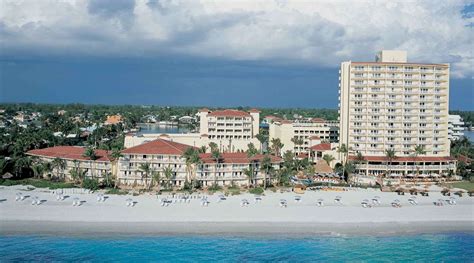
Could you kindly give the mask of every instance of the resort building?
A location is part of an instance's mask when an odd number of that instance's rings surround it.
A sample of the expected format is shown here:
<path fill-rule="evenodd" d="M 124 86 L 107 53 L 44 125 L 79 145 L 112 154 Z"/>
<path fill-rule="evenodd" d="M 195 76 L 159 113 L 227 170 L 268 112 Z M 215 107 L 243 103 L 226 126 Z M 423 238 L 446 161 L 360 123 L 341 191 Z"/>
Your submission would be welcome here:
<path fill-rule="evenodd" d="M 221 152 L 228 152 L 245 151 L 248 147 L 248 143 L 252 143 L 259 149 L 260 143 L 256 137 L 259 132 L 259 116 L 260 114 L 258 110 L 251 110 L 248 112 L 237 110 L 227 109 L 223 110 L 211 111 L 207 109 L 201 109 L 197 114 L 199 121 L 199 133 L 171 134 L 130 134 L 125 137 L 125 147 L 127 148 L 139 145 L 159 138 L 196 147 L 208 146 L 212 142 L 217 144 Z"/>
<path fill-rule="evenodd" d="M 182 187 L 186 181 L 196 180 L 204 187 L 210 186 L 215 183 L 219 185 L 247 185 L 249 180 L 253 183 L 263 183 L 264 173 L 260 167 L 260 163 L 264 156 L 259 155 L 249 158 L 246 153 L 222 153 L 220 158 L 217 160 L 211 157 L 209 153 L 200 154 L 201 164 L 186 164 L 183 154 L 187 148 L 192 146 L 174 142 L 163 139 L 158 139 L 122 151 L 122 156 L 119 160 L 119 170 L 117 179 L 121 185 L 130 186 L 148 184 L 152 174 L 148 174 L 140 167 L 146 163 L 150 164 L 150 173 L 160 172 L 162 183 L 169 180 L 173 186 Z M 282 161 L 279 157 L 271 156 L 271 162 L 274 170 L 279 169 Z M 255 172 L 251 179 L 245 172 L 245 169 Z M 270 176 L 266 177 L 270 180 Z"/>
<path fill-rule="evenodd" d="M 92 160 L 84 156 L 85 148 L 77 146 L 57 146 L 48 148 L 31 150 L 26 153 L 27 155 L 37 157 L 43 162 L 47 162 L 52 164 L 51 170 L 42 175 L 47 178 L 56 177 L 71 180 L 72 178 L 71 172 L 76 169 L 80 172 L 84 173 L 85 177 L 103 179 L 108 172 L 113 176 L 115 176 L 117 172 L 116 168 L 111 161 L 112 159 L 109 152 L 104 150 L 95 150 L 96 159 Z M 55 159 L 63 160 L 63 164 L 55 163 Z"/>
<path fill-rule="evenodd" d="M 373 175 L 399 176 L 412 174 L 415 167 L 423 167 L 423 172 L 436 174 L 447 173 L 455 168 L 455 161 L 450 158 L 450 142 L 448 136 L 449 80 L 449 64 L 412 63 L 407 61 L 407 53 L 403 51 L 389 51 L 385 50 L 378 53 L 375 62 L 342 62 L 340 70 L 339 98 L 340 130 L 340 145 L 344 144 L 350 148 L 349 158 L 354 159 L 356 154 L 360 153 L 364 156 L 367 163 L 358 165 L 358 172 Z M 384 156 L 389 149 L 394 151 L 397 158 L 390 160 Z M 415 147 L 420 145 L 424 148 L 424 154 L 415 153 Z M 391 163 L 390 168 L 386 163 Z M 387 175 L 389 169 L 391 174 Z M 344 159 L 345 155 L 339 158 Z"/>
<path fill-rule="evenodd" d="M 295 152 L 297 154 L 305 154 L 309 153 L 309 148 L 321 142 L 328 143 L 333 143 L 338 141 L 339 131 L 338 123 L 324 120 L 319 118 L 295 120 L 283 120 L 276 118 L 269 123 L 269 141 L 278 137 L 283 144 L 282 153 L 289 151 Z M 295 140 L 293 138 L 299 139 L 300 144 L 295 144 Z"/>
<path fill-rule="evenodd" d="M 465 123 L 463 121 L 460 115 L 449 115 L 448 120 L 448 136 L 451 141 L 457 140 L 463 137 L 464 135 L 463 131 Z"/>

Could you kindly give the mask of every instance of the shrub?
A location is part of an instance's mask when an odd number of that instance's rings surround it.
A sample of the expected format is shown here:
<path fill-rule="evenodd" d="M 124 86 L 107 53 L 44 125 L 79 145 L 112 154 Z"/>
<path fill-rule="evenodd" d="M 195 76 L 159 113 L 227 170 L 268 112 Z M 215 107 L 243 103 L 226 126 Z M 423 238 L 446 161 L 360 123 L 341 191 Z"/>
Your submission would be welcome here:
<path fill-rule="evenodd" d="M 264 193 L 264 192 L 263 188 L 259 187 L 255 188 L 253 188 L 249 190 L 249 193 L 253 194 L 257 194 L 259 195 Z"/>
<path fill-rule="evenodd" d="M 99 189 L 99 183 L 97 179 L 85 178 L 83 182 L 83 188 L 85 188 L 91 190 L 95 190 Z"/>
<path fill-rule="evenodd" d="M 104 193 L 107 194 L 122 195 L 127 195 L 128 193 L 127 191 L 123 191 L 119 189 L 113 188 L 108 190 Z"/>
<path fill-rule="evenodd" d="M 208 190 L 212 192 L 214 192 L 222 190 L 222 187 L 218 185 L 213 185 L 209 187 Z"/>
<path fill-rule="evenodd" d="M 75 188 L 76 186 L 72 183 L 58 182 L 54 182 L 46 180 L 40 179 L 27 179 L 15 180 L 5 179 L 7 180 L 2 180 L 0 181 L 0 185 L 6 186 L 21 185 L 29 185 L 33 186 L 37 188 L 47 188 L 51 189 L 68 188 Z"/>

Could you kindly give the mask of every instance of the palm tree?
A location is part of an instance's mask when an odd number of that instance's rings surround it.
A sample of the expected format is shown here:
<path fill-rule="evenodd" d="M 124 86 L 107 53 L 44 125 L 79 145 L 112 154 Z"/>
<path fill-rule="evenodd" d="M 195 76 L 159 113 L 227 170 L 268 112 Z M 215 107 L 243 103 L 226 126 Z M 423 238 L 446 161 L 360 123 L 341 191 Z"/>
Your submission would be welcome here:
<path fill-rule="evenodd" d="M 65 177 L 64 170 L 66 167 L 66 161 L 64 159 L 56 158 L 54 160 L 53 158 L 52 165 L 53 169 L 55 169 L 57 173 L 57 177 L 59 178 L 62 173 L 63 179 L 64 181 Z"/>
<path fill-rule="evenodd" d="M 284 145 L 279 138 L 273 138 L 271 141 L 271 148 L 275 155 L 277 156 L 281 156 L 281 149 L 282 149 Z"/>
<path fill-rule="evenodd" d="M 357 165 L 363 163 L 365 160 L 365 158 L 361 152 L 357 152 L 354 163 L 357 169 Z"/>
<path fill-rule="evenodd" d="M 419 155 L 423 155 L 426 154 L 425 147 L 422 145 L 416 145 L 414 149 L 414 161 L 417 171 L 417 176 L 419 176 L 419 168 L 417 164 L 416 160 Z"/>
<path fill-rule="evenodd" d="M 396 158 L 396 154 L 395 150 L 391 149 L 387 149 L 385 152 L 385 153 L 387 160 L 387 174 L 390 175 L 391 169 L 391 165 L 392 161 Z"/>
<path fill-rule="evenodd" d="M 336 159 L 331 155 L 327 154 L 325 154 L 322 158 L 325 162 L 326 160 L 326 162 L 330 167 L 330 163 Z"/>
<path fill-rule="evenodd" d="M 93 167 L 92 165 L 93 161 L 97 159 L 97 156 L 95 151 L 93 147 L 89 146 L 84 151 L 83 156 L 89 159 L 90 161 L 89 160 L 91 174 L 92 180 L 94 177 L 94 172 Z"/>
<path fill-rule="evenodd" d="M 296 135 L 295 137 L 291 138 L 291 141 L 296 145 L 300 147 L 304 144 L 304 140 L 302 138 L 298 138 Z M 299 147 L 298 150 L 299 152 Z M 296 155 L 296 152 L 295 153 Z"/>
<path fill-rule="evenodd" d="M 218 148 L 218 146 L 215 142 L 211 142 L 209 143 L 209 147 L 211 151 L 211 152 L 216 150 L 220 150 Z"/>
<path fill-rule="evenodd" d="M 343 176 L 345 176 L 347 159 L 349 151 L 349 147 L 346 146 L 346 144 L 342 144 L 337 148 L 337 152 L 343 154 L 343 165 L 342 163 L 343 172 L 342 170 Z"/>
<path fill-rule="evenodd" d="M 35 178 L 40 178 L 44 171 L 44 167 L 45 163 L 42 160 L 38 159 L 36 160 L 34 160 L 32 165 L 31 166 L 32 171 Z"/>
<path fill-rule="evenodd" d="M 248 147 L 246 151 L 248 159 L 249 158 L 251 158 L 255 156 L 256 154 L 257 156 L 258 151 L 254 145 L 253 143 L 250 143 L 246 146 Z"/>
<path fill-rule="evenodd" d="M 208 148 L 204 145 L 200 147 L 198 151 L 200 152 L 198 153 L 206 153 L 207 149 Z"/>
<path fill-rule="evenodd" d="M 173 171 L 169 166 L 167 167 L 163 170 L 163 174 L 164 173 L 166 180 L 167 178 L 167 187 L 169 187 L 170 186 L 173 175 Z"/>
<path fill-rule="evenodd" d="M 211 151 L 211 156 L 215 161 L 214 182 L 214 186 L 217 186 L 217 171 L 220 161 L 222 157 L 221 154 L 218 149 L 215 149 Z"/>
<path fill-rule="evenodd" d="M 117 169 L 113 169 L 117 167 L 119 159 L 123 156 L 121 152 L 118 148 L 114 148 L 112 151 L 111 155 L 112 159 L 112 166 L 113 166 L 112 170 L 117 172 L 118 173 Z M 116 180 L 114 182 L 114 188 L 117 188 L 118 179 L 116 177 Z"/>
<path fill-rule="evenodd" d="M 152 174 L 152 183 L 155 182 L 156 182 L 158 187 L 158 191 L 160 191 L 161 174 L 159 171 L 153 171 Z"/>
<path fill-rule="evenodd" d="M 21 157 L 17 159 L 16 160 L 14 164 L 14 168 L 16 177 L 18 177 L 19 174 L 22 174 L 22 171 L 26 168 L 30 167 L 31 165 L 31 159 L 28 157 Z"/>
<path fill-rule="evenodd" d="M 271 159 L 268 155 L 265 155 L 261 162 L 260 167 L 261 170 L 262 168 L 265 172 L 264 173 L 264 189 L 266 189 L 266 186 L 267 178 L 266 178 L 269 173 L 273 168 L 272 164 Z"/>
<path fill-rule="evenodd" d="M 257 140 L 260 142 L 260 153 L 263 153 L 263 145 L 266 141 L 267 140 L 267 136 L 261 133 L 260 133 L 256 135 Z"/>
<path fill-rule="evenodd" d="M 247 168 L 243 169 L 243 172 L 247 177 L 249 181 L 249 185 L 248 183 L 249 188 L 253 185 L 252 180 L 253 182 L 254 170 L 254 166 L 255 165 L 251 164 L 250 163 L 249 168 Z"/>
<path fill-rule="evenodd" d="M 198 152 L 195 148 L 191 147 L 189 147 L 183 152 L 182 156 L 185 160 L 186 166 L 186 181 L 190 180 L 191 174 L 194 173 L 195 169 L 195 165 L 199 163 L 200 161 L 199 153 Z"/>
<path fill-rule="evenodd" d="M 149 188 L 146 186 L 148 185 L 147 183 L 148 177 L 152 169 L 150 163 L 147 162 L 145 163 L 140 164 L 139 169 L 142 173 L 142 181 L 144 177 L 145 179 L 144 184 L 145 188 Z M 151 181 L 150 184 L 151 186 Z"/>

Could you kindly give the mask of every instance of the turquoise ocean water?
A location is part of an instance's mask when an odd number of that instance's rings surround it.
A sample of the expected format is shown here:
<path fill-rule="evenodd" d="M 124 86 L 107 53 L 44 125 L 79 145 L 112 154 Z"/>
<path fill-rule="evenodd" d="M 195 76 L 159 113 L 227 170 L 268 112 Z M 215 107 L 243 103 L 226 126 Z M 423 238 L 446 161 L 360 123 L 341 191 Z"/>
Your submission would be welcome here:
<path fill-rule="evenodd" d="M 56 262 L 60 261 L 89 262 L 139 262 L 148 261 L 171 262 L 342 262 L 352 261 L 377 262 L 409 261 L 426 262 L 474 262 L 474 233 L 450 233 L 448 234 L 432 234 L 397 236 L 364 236 L 330 237 L 325 236 L 298 238 L 276 237 L 243 237 L 221 236 L 172 236 L 150 237 L 119 236 L 109 237 L 66 237 L 44 236 L 0 236 L 0 262 L 22 262 L 27 261 Z"/>

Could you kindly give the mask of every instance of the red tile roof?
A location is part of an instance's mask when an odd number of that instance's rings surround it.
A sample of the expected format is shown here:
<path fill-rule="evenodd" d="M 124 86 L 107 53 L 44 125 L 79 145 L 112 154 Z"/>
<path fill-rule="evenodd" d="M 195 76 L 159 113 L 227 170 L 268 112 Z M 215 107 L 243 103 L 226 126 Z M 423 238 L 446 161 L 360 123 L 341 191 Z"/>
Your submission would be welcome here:
<path fill-rule="evenodd" d="M 331 150 L 331 144 L 329 143 L 320 143 L 322 144 L 318 144 L 310 147 L 310 150 L 317 151 L 327 151 Z"/>
<path fill-rule="evenodd" d="M 43 157 L 56 158 L 76 160 L 91 160 L 88 158 L 83 156 L 86 147 L 72 146 L 56 146 L 54 147 L 50 147 L 48 148 L 31 150 L 26 153 L 29 155 Z M 98 158 L 94 161 L 99 161 L 108 162 L 112 159 L 110 156 L 110 152 L 103 150 L 94 150 Z"/>
<path fill-rule="evenodd" d="M 214 111 L 208 114 L 208 116 L 222 116 L 243 117 L 247 117 L 251 115 L 249 113 L 237 110 L 229 109 L 224 109 L 226 110 L 222 110 Z"/>
<path fill-rule="evenodd" d="M 252 113 L 259 113 L 262 112 L 257 109 L 250 109 L 249 112 Z"/>
<path fill-rule="evenodd" d="M 326 122 L 326 120 L 321 118 L 313 118 L 312 117 L 311 122 L 316 123 L 322 123 Z"/>
<path fill-rule="evenodd" d="M 204 109 L 199 109 L 198 112 L 209 112 L 210 110 L 206 108 L 202 108 Z"/>
<path fill-rule="evenodd" d="M 472 159 L 468 157 L 463 155 L 459 155 L 457 158 L 458 161 L 461 161 L 467 164 L 470 164 L 471 163 L 473 159 Z"/>
<path fill-rule="evenodd" d="M 251 158 L 248 158 L 247 153 L 242 153 L 238 152 L 240 153 L 221 153 L 221 163 L 249 164 L 252 161 L 261 161 L 265 156 L 266 155 L 258 154 L 256 155 Z M 203 153 L 199 155 L 203 163 L 215 163 L 215 159 L 213 159 L 211 153 Z M 279 163 L 283 160 L 280 157 L 269 155 L 272 161 L 272 163 Z"/>
<path fill-rule="evenodd" d="M 443 162 L 456 160 L 454 158 L 450 157 L 439 157 L 423 156 L 419 156 L 417 157 L 398 157 L 392 160 L 392 162 L 415 162 L 413 161 L 420 162 Z M 384 156 L 364 156 L 364 160 L 369 161 L 381 162 L 385 162 L 388 161 L 388 158 Z M 349 156 L 349 160 L 355 160 L 358 158 L 355 156 Z"/>
<path fill-rule="evenodd" d="M 150 142 L 144 143 L 140 145 L 129 148 L 122 151 L 122 153 L 129 154 L 153 154 L 174 155 L 182 155 L 187 148 L 194 147 L 189 145 L 183 144 L 162 139 L 157 139 Z"/>

